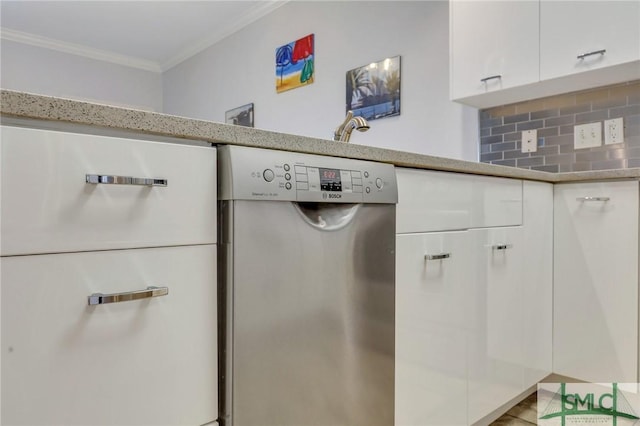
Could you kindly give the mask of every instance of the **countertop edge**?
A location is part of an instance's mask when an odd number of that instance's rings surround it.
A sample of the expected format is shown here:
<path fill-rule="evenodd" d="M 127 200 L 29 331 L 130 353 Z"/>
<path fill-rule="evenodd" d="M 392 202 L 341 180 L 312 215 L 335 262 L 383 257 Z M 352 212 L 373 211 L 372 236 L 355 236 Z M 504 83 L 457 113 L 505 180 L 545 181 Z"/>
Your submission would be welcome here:
<path fill-rule="evenodd" d="M 179 139 L 208 142 L 214 144 L 229 144 L 365 160 L 389 163 L 401 167 L 539 181 L 551 183 L 640 178 L 640 168 L 564 173 L 553 173 L 480 163 L 355 144 L 282 133 L 166 114 L 28 93 L 4 89 L 0 89 L 0 116 L 96 127 Z"/>

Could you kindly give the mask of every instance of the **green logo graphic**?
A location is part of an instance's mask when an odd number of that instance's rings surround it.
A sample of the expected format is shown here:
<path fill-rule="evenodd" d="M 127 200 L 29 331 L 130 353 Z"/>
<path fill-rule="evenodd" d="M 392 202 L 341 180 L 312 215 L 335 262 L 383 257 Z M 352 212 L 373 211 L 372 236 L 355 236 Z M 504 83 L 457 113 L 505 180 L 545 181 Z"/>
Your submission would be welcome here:
<path fill-rule="evenodd" d="M 618 418 L 628 419 L 634 421 L 640 419 L 636 414 L 624 395 L 618 388 L 618 384 L 613 382 L 611 392 L 598 394 L 593 392 L 581 394 L 577 393 L 567 393 L 566 388 L 566 383 L 562 383 L 542 414 L 538 419 L 545 420 L 560 417 L 562 426 L 565 426 L 567 417 L 577 416 L 605 416 L 611 418 L 613 426 L 617 425 Z M 586 423 L 592 423 L 592 421 L 588 421 L 583 417 Z"/>

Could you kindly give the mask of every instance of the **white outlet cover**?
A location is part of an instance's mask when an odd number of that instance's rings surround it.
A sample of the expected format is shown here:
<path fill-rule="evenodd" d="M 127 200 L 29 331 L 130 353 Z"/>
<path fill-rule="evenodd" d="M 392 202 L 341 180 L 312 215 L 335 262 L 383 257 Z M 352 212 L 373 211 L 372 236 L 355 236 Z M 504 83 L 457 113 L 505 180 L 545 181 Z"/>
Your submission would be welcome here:
<path fill-rule="evenodd" d="M 596 122 L 594 123 L 590 123 L 574 126 L 574 149 L 581 149 L 602 146 L 602 122 Z"/>
<path fill-rule="evenodd" d="M 522 143 L 521 152 L 537 152 L 537 130 L 533 129 L 534 130 L 526 130 L 522 132 Z"/>
<path fill-rule="evenodd" d="M 605 145 L 621 143 L 625 142 L 624 141 L 624 125 L 623 118 L 617 118 L 604 121 L 604 125 Z"/>

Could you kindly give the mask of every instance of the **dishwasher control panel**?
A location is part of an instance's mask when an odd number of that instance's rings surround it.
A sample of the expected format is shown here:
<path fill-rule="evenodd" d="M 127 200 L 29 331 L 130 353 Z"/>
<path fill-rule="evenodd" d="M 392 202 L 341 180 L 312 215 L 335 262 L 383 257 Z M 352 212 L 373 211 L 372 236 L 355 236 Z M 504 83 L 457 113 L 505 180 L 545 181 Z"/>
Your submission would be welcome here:
<path fill-rule="evenodd" d="M 344 203 L 397 203 L 397 187 L 394 165 L 358 160 L 247 147 L 226 145 L 218 148 L 218 200 L 267 200 Z"/>

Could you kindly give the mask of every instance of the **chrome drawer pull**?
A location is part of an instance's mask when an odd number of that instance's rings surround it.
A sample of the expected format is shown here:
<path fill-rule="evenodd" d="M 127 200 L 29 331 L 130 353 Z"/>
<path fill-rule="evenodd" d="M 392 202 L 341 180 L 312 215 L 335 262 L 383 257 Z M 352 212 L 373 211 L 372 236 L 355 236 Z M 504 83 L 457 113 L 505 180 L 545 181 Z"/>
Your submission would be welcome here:
<path fill-rule="evenodd" d="M 586 57 L 601 54 L 599 55 L 604 55 L 606 51 L 606 49 L 602 49 L 600 50 L 594 51 L 582 54 L 577 56 L 577 59 L 585 59 Z"/>
<path fill-rule="evenodd" d="M 575 199 L 578 201 L 584 202 L 587 201 L 600 201 L 605 202 L 610 200 L 610 197 L 592 197 L 588 196 L 586 197 L 579 197 Z"/>
<path fill-rule="evenodd" d="M 502 76 L 500 75 L 494 75 L 492 76 L 486 77 L 481 79 L 480 81 L 483 83 L 487 83 L 490 80 L 497 79 L 501 79 Z"/>
<path fill-rule="evenodd" d="M 161 186 L 165 187 L 169 184 L 167 179 L 141 178 L 122 176 L 108 175 L 86 174 L 86 183 L 93 184 L 105 184 L 128 185 L 153 186 Z"/>
<path fill-rule="evenodd" d="M 440 253 L 442 254 L 429 255 L 425 255 L 425 260 L 438 260 L 447 259 L 451 257 L 451 254 L 449 253 Z"/>
<path fill-rule="evenodd" d="M 500 244 L 496 245 L 493 245 L 492 248 L 494 250 L 506 250 L 511 248 L 514 246 L 511 244 Z"/>
<path fill-rule="evenodd" d="M 88 305 L 97 305 L 122 302 L 148 298 L 168 295 L 168 287 L 158 287 L 150 286 L 145 289 L 136 291 L 109 294 L 95 293 L 88 296 Z"/>

